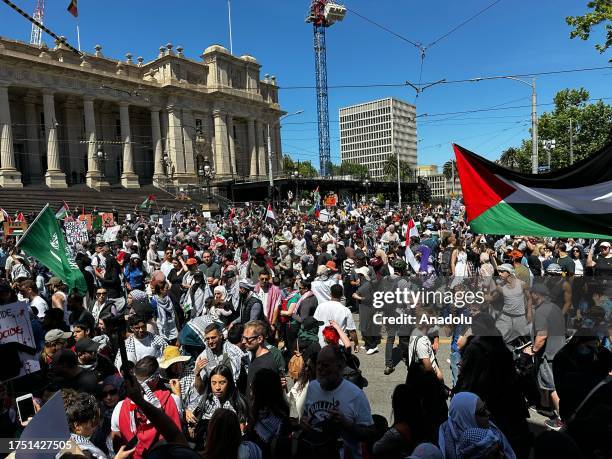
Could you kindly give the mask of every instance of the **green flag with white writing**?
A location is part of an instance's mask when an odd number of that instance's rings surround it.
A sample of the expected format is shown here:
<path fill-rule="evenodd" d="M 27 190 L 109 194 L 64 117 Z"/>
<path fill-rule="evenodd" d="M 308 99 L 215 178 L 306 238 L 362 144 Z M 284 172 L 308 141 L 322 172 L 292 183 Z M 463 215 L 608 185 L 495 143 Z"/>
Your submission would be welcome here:
<path fill-rule="evenodd" d="M 71 291 L 76 288 L 81 296 L 87 294 L 87 286 L 83 275 L 71 256 L 66 243 L 65 237 L 53 212 L 47 204 L 27 230 L 23 237 L 19 241 L 17 246 L 23 250 L 26 254 L 35 258 L 45 266 L 55 275 L 63 280 L 69 287 Z"/>

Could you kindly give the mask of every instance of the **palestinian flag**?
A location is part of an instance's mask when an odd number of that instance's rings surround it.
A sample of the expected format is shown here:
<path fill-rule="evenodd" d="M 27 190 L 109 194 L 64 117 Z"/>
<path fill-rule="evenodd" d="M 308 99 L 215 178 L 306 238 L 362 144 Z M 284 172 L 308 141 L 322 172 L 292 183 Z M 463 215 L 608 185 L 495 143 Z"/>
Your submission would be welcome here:
<path fill-rule="evenodd" d="M 265 219 L 268 220 L 268 219 L 272 220 L 276 220 L 276 218 L 271 204 L 269 204 L 266 211 L 265 215 Z"/>
<path fill-rule="evenodd" d="M 598 238 L 609 239 L 612 235 L 612 143 L 597 153 L 567 168 L 544 174 L 525 174 L 504 168 L 457 145 L 453 145 L 468 219 L 471 229 L 477 233 L 527 235 L 540 236 Z"/>
<path fill-rule="evenodd" d="M 156 201 L 156 197 L 154 195 L 150 195 L 140 204 L 140 208 L 148 208 L 150 207 L 152 202 Z"/>
<path fill-rule="evenodd" d="M 409 246 L 409 242 L 411 237 L 418 237 L 419 233 L 415 223 L 413 219 L 411 218 L 408 222 L 407 226 L 406 239 L 406 245 Z"/>
<path fill-rule="evenodd" d="M 78 17 L 78 12 L 77 1 L 79 0 L 71 0 L 71 1 L 67 8 L 67 11 L 75 17 Z"/>
<path fill-rule="evenodd" d="M 70 209 L 69 208 L 68 204 L 64 201 L 62 207 L 56 212 L 55 217 L 56 219 L 61 220 L 65 219 L 68 215 Z"/>
<path fill-rule="evenodd" d="M 319 202 L 316 202 L 307 213 L 308 218 L 309 217 L 314 215 L 316 219 L 317 218 L 318 219 L 320 215 L 320 206 Z"/>

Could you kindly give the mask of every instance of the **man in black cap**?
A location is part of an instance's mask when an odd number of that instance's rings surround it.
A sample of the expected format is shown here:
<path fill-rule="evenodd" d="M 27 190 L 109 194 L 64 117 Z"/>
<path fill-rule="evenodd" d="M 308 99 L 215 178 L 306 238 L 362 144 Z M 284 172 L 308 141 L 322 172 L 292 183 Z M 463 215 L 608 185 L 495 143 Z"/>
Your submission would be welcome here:
<path fill-rule="evenodd" d="M 87 370 L 94 371 L 96 374 L 98 381 L 103 381 L 106 377 L 118 374 L 117 370 L 108 358 L 102 355 L 98 354 L 98 350 L 101 345 L 88 337 L 86 337 L 77 341 L 74 348 L 77 356 L 79 367 Z"/>
<path fill-rule="evenodd" d="M 92 370 L 81 368 L 78 363 L 78 359 L 75 353 L 68 349 L 62 349 L 54 354 L 53 358 L 50 365 L 49 375 L 52 382 L 62 389 L 67 388 L 90 393 L 96 395 L 99 389 L 97 384 L 98 380 L 96 373 Z"/>

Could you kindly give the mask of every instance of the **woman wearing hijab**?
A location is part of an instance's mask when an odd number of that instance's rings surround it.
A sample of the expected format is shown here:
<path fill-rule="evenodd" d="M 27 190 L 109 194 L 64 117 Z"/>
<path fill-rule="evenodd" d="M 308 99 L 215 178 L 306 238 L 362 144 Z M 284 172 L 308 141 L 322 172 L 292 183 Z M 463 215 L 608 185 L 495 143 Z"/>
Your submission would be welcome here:
<path fill-rule="evenodd" d="M 214 288 L 214 297 L 207 312 L 215 322 L 221 322 L 224 326 L 228 326 L 231 321 L 231 317 L 234 312 L 232 303 L 228 299 L 228 294 L 226 288 L 223 286 L 219 285 Z"/>
<path fill-rule="evenodd" d="M 467 448 L 466 444 L 472 445 L 487 437 L 486 445 L 491 446 L 493 441 L 497 442 L 506 459 L 515 459 L 516 455 L 505 436 L 489 419 L 490 414 L 485 404 L 476 394 L 469 392 L 459 392 L 451 400 L 448 420 L 440 425 L 438 443 L 446 459 L 460 459 L 464 457 L 464 452 Z M 478 432 L 477 438 L 470 440 L 462 435 L 471 429 L 481 429 L 487 432 Z"/>

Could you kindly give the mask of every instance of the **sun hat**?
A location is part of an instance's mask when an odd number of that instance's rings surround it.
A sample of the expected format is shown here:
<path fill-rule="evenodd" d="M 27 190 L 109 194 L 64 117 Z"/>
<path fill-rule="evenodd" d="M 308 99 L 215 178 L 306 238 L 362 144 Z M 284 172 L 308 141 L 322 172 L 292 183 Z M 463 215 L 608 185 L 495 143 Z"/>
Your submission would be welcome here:
<path fill-rule="evenodd" d="M 161 358 L 159 361 L 159 368 L 166 369 L 175 363 L 182 362 L 188 362 L 192 357 L 181 355 L 179 347 L 175 346 L 167 346 L 164 350 Z"/>

